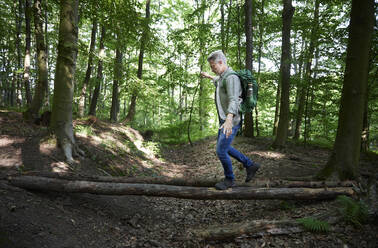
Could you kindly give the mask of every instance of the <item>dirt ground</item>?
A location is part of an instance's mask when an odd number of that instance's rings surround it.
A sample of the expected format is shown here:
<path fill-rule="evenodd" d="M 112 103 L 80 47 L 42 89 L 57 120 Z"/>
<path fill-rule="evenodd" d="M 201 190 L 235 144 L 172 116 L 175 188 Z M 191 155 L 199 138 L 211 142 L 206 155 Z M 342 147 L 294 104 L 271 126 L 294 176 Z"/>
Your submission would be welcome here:
<path fill-rule="evenodd" d="M 86 175 L 119 176 L 157 176 L 190 178 L 203 177 L 222 179 L 223 170 L 216 157 L 215 150 L 216 138 L 212 137 L 195 143 L 193 147 L 188 145 L 172 146 L 159 146 L 150 142 L 143 142 L 143 138 L 137 131 L 119 125 L 98 121 L 94 123 L 84 120 L 75 122 L 77 132 L 76 141 L 86 153 L 85 158 L 78 159 L 74 165 L 69 165 L 63 162 L 62 154 L 56 147 L 54 136 L 50 135 L 47 128 L 25 123 L 20 113 L 0 110 L 0 248 L 42 247 L 55 248 L 66 248 L 87 247 L 95 248 L 120 247 L 263 247 L 372 247 L 378 247 L 378 223 L 365 224 L 360 228 L 341 222 L 332 226 L 331 231 L 327 233 L 314 233 L 310 232 L 273 236 L 268 235 L 256 237 L 244 235 L 235 239 L 222 241 L 204 241 L 191 238 L 188 234 L 190 230 L 198 228 L 207 228 L 214 225 L 236 223 L 255 220 L 270 220 L 295 219 L 310 216 L 316 213 L 327 213 L 338 208 L 338 203 L 334 201 L 229 200 L 193 200 L 157 197 L 133 196 L 108 196 L 85 194 L 44 193 L 26 190 L 8 185 L 7 176 L 33 171 L 38 172 L 74 173 Z M 255 178 L 273 178 L 302 177 L 314 175 L 326 163 L 330 151 L 322 148 L 289 144 L 285 150 L 275 151 L 270 148 L 271 140 L 267 138 L 256 138 L 252 139 L 237 137 L 233 145 L 262 166 Z M 377 160 L 362 156 L 361 167 L 363 174 L 378 173 Z M 245 177 L 245 170 L 235 162 L 234 167 L 237 182 L 242 182 Z"/>

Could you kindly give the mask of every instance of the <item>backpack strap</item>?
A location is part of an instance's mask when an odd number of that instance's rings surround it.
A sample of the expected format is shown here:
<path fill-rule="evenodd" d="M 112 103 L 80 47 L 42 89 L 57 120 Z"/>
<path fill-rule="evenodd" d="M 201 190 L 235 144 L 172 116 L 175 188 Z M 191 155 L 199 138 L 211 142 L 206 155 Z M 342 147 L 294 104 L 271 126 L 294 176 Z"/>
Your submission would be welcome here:
<path fill-rule="evenodd" d="M 239 76 L 238 75 L 235 71 L 231 71 L 227 73 L 226 73 L 223 78 L 222 80 L 223 88 L 225 88 L 227 90 L 226 84 L 226 80 L 228 76 L 233 75 Z"/>

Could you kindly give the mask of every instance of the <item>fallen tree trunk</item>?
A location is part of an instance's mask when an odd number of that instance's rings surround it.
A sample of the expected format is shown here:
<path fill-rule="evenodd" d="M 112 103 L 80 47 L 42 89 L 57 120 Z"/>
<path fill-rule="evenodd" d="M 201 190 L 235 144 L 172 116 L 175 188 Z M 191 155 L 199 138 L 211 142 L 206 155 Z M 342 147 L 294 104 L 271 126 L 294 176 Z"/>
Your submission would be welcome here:
<path fill-rule="evenodd" d="M 17 177 L 10 177 L 8 180 L 12 185 L 28 189 L 46 191 L 53 191 L 71 193 L 87 193 L 105 195 L 140 195 L 164 197 L 171 197 L 189 199 L 235 200 L 266 199 L 276 199 L 315 200 L 332 199 L 340 195 L 346 195 L 350 196 L 354 194 L 353 188 L 347 187 L 339 187 L 323 189 L 299 188 L 263 188 L 237 187 L 227 190 L 219 191 L 214 188 L 193 187 L 168 185 L 148 184 L 115 183 L 109 182 L 75 181 L 60 179 L 32 176 L 19 176 Z"/>
<path fill-rule="evenodd" d="M 124 183 L 147 184 L 157 184 L 181 186 L 204 187 L 212 187 L 222 179 L 196 178 L 179 178 L 157 177 L 121 177 L 99 176 L 95 176 L 79 175 L 71 173 L 66 173 L 62 174 L 47 172 L 30 172 L 25 174 L 29 176 L 40 176 L 50 178 L 55 178 L 69 180 L 101 182 Z M 241 182 L 237 182 L 237 187 L 273 188 L 273 187 L 296 188 L 300 187 L 307 188 L 322 188 L 345 187 L 353 187 L 357 183 L 353 181 L 305 181 L 291 180 L 273 179 L 255 178 L 254 180 L 248 183 Z"/>
<path fill-rule="evenodd" d="M 224 225 L 212 226 L 206 228 L 200 229 L 193 229 L 188 231 L 186 239 L 196 238 L 202 240 L 227 240 L 234 239 L 238 237 L 246 236 L 251 237 L 260 237 L 268 235 L 284 235 L 303 232 L 307 230 L 299 223 L 295 220 L 256 220 L 240 223 L 236 223 Z M 339 221 L 341 219 L 338 217 L 330 217 L 326 219 L 326 223 L 333 224 Z"/>
<path fill-rule="evenodd" d="M 214 226 L 202 229 L 192 230 L 188 232 L 188 238 L 194 238 L 202 240 L 229 240 L 234 239 L 241 236 L 251 236 L 256 237 L 268 235 L 286 234 L 303 232 L 304 230 L 298 223 L 292 220 L 284 220 L 280 221 L 268 220 L 256 220 L 247 222 L 234 224 L 229 224 L 221 226 Z"/>

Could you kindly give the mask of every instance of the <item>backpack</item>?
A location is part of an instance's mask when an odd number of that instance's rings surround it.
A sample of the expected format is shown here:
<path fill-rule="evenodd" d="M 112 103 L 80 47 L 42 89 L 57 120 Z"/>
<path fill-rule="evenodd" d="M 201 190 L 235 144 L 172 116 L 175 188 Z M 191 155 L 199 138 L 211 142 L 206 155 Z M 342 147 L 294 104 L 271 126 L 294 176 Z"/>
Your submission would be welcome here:
<path fill-rule="evenodd" d="M 237 75 L 239 78 L 241 83 L 242 91 L 242 100 L 243 100 L 240 106 L 240 112 L 244 113 L 248 112 L 252 112 L 252 110 L 256 107 L 258 98 L 258 85 L 250 70 L 245 69 L 235 72 L 231 72 L 225 75 L 224 79 L 223 80 L 223 86 L 226 90 L 227 88 L 225 79 L 230 75 Z"/>

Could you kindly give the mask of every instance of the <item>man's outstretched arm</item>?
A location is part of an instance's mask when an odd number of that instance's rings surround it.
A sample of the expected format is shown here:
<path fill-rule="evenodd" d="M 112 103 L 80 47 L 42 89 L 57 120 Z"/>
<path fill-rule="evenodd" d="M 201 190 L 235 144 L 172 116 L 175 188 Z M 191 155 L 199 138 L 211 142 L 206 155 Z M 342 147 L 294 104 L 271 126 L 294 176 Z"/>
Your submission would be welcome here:
<path fill-rule="evenodd" d="M 216 77 L 212 76 L 206 72 L 202 72 L 200 73 L 201 77 L 206 78 L 210 78 L 208 79 L 214 80 L 214 78 Z"/>

